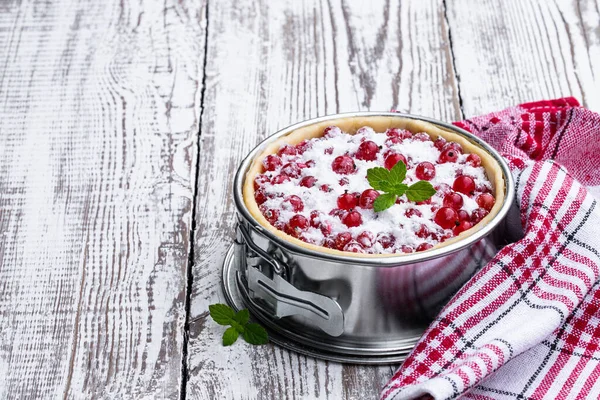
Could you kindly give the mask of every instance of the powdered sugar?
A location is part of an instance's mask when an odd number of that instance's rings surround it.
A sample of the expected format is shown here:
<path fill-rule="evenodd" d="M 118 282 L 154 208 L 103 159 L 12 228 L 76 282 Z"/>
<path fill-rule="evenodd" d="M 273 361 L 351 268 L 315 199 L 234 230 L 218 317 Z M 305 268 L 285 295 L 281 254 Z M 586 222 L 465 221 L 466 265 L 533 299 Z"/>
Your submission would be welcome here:
<path fill-rule="evenodd" d="M 383 166 L 385 157 L 390 152 L 401 153 L 408 161 L 405 183 L 410 184 L 418 181 L 414 171 L 418 163 L 427 161 L 435 165 L 436 175 L 430 182 L 435 188 L 441 184 L 452 185 L 458 173 L 472 177 L 479 188 L 491 186 L 482 167 L 475 167 L 465 164 L 467 155 L 460 155 L 456 163 L 437 164 L 440 153 L 431 140 L 418 140 L 413 137 L 390 141 L 386 133 L 377 133 L 368 127 L 363 127 L 354 135 L 342 133 L 338 128 L 329 129 L 325 137 L 310 140 L 306 150 L 301 154 L 280 154 L 282 165 L 272 171 L 263 172 L 271 181 L 259 185 L 267 198 L 260 206 L 264 213 L 268 209 L 279 210 L 278 228 L 312 244 L 331 246 L 338 233 L 350 232 L 354 239 L 363 231 L 371 232 L 374 236 L 383 235 L 392 235 L 396 239 L 392 246 L 384 249 L 385 241 L 380 240 L 363 251 L 371 253 L 411 252 L 423 243 L 433 245 L 455 235 L 451 229 L 444 230 L 433 220 L 436 212 L 443 204 L 443 193 L 437 193 L 428 201 L 421 204 L 410 202 L 405 196 L 401 196 L 396 204 L 386 210 L 376 213 L 371 209 L 355 208 L 362 215 L 362 224 L 357 227 L 347 227 L 338 216 L 328 214 L 338 208 L 337 199 L 344 192 L 360 194 L 367 189 L 371 188 L 366 178 L 368 169 Z M 309 164 L 300 170 L 300 175 L 278 184 L 271 183 L 287 163 Z M 358 147 L 365 140 L 374 141 L 380 149 L 373 161 L 357 159 L 355 155 Z M 335 173 L 331 166 L 336 157 L 344 155 L 352 157 L 355 167 L 354 173 L 346 175 Z M 319 211 L 318 217 L 313 214 L 313 226 L 301 231 L 289 229 L 285 226 L 296 213 L 309 218 L 314 211 Z M 304 209 L 298 213 L 285 206 L 285 199 L 292 194 L 302 199 Z M 464 202 L 463 209 L 470 214 L 478 207 L 475 196 L 462 195 Z M 311 188 L 300 186 L 300 179 L 307 176 L 315 176 L 316 182 Z M 319 224 L 328 224 L 331 228 L 331 234 L 325 236 Z"/>

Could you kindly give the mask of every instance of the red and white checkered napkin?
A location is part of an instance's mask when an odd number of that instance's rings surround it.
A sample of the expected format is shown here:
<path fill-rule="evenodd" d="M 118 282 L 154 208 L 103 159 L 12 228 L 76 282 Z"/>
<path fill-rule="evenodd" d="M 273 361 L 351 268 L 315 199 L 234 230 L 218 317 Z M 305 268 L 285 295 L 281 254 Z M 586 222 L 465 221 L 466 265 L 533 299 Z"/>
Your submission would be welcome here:
<path fill-rule="evenodd" d="M 600 206 L 597 200 L 600 196 L 600 115 L 580 107 L 574 98 L 565 98 L 525 104 L 502 111 L 460 122 L 455 124 L 486 140 L 508 159 L 516 183 L 517 199 L 524 238 L 504 248 L 458 292 L 430 326 L 413 351 L 381 393 L 382 400 L 424 398 L 446 399 L 462 396 L 475 399 L 556 398 L 600 398 Z"/>

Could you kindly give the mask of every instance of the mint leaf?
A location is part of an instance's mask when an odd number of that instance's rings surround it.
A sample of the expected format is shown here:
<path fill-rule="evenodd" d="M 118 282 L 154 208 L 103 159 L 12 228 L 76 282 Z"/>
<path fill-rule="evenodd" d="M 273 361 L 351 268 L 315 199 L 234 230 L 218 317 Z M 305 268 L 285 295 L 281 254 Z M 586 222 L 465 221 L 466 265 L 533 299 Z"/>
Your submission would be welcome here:
<path fill-rule="evenodd" d="M 268 336 L 266 330 L 258 324 L 254 323 L 249 323 L 249 312 L 246 308 L 236 312 L 226 304 L 214 304 L 209 306 L 209 311 L 211 316 L 215 322 L 221 325 L 231 325 L 223 334 L 221 343 L 225 346 L 229 346 L 236 342 L 240 334 L 249 344 L 264 344 L 268 342 Z"/>
<path fill-rule="evenodd" d="M 239 311 L 234 315 L 234 320 L 239 324 L 243 326 L 247 324 L 249 320 L 249 312 L 247 309 L 243 309 Z"/>
<path fill-rule="evenodd" d="M 243 333 L 243 337 L 246 342 L 250 344 L 256 345 L 260 345 L 268 343 L 268 335 L 266 331 L 263 327 L 258 324 L 254 323 L 247 324 Z"/>
<path fill-rule="evenodd" d="M 232 325 L 232 322 L 235 322 L 234 318 L 235 314 L 233 309 L 227 305 L 223 304 L 212 304 L 214 305 L 209 305 L 209 309 L 210 315 L 215 322 L 221 325 Z"/>
<path fill-rule="evenodd" d="M 239 332 L 233 327 L 229 327 L 224 333 L 222 339 L 222 344 L 225 346 L 233 345 L 239 336 Z"/>
<path fill-rule="evenodd" d="M 385 191 L 391 194 L 394 194 L 398 196 L 402 196 L 406 191 L 408 187 L 408 185 L 401 183 L 400 184 L 390 185 L 389 186 Z"/>
<path fill-rule="evenodd" d="M 380 186 L 390 181 L 390 172 L 386 168 L 380 167 L 374 167 L 376 168 L 371 168 L 367 170 L 367 179 L 372 187 L 377 190 L 385 190 Z"/>
<path fill-rule="evenodd" d="M 390 180 L 389 178 L 390 183 L 395 184 L 401 184 L 404 180 L 406 176 L 406 172 L 407 170 L 406 166 L 403 161 L 398 161 L 389 172 L 390 172 Z"/>
<path fill-rule="evenodd" d="M 374 201 L 373 206 L 375 212 L 379 212 L 389 208 L 395 203 L 397 197 L 395 194 L 389 193 L 385 193 L 383 194 L 382 194 Z"/>
<path fill-rule="evenodd" d="M 412 185 L 406 190 L 406 194 L 407 198 L 411 201 L 417 202 L 426 200 L 432 197 L 436 192 L 432 185 L 427 181 L 418 181 Z"/>

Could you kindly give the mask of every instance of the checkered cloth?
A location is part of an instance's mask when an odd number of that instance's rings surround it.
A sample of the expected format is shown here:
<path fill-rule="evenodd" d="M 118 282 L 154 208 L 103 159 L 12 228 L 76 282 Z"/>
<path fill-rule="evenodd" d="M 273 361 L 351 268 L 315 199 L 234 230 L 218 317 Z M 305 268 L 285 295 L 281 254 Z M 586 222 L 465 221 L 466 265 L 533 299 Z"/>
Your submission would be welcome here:
<path fill-rule="evenodd" d="M 600 398 L 600 209 L 596 197 L 600 196 L 600 115 L 580 107 L 574 98 L 565 98 L 526 104 L 457 123 L 461 127 L 481 137 L 502 153 L 508 161 L 516 183 L 520 222 L 524 238 L 505 247 L 458 292 L 435 319 L 408 358 L 381 392 L 381 399 L 447 399 L 459 397 L 477 399 L 513 399 Z"/>

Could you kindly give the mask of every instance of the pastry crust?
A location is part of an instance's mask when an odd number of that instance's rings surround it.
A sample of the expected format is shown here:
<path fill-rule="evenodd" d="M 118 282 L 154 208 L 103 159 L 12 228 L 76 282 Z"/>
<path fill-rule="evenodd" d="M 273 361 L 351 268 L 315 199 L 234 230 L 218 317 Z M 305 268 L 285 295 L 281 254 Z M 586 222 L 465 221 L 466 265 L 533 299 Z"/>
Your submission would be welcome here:
<path fill-rule="evenodd" d="M 377 254 L 350 253 L 304 242 L 285 233 L 272 226 L 261 213 L 254 197 L 254 180 L 257 175 L 263 172 L 262 160 L 268 155 L 275 154 L 283 144 L 296 145 L 304 140 L 321 137 L 325 128 L 329 126 L 338 126 L 344 133 L 355 134 L 358 129 L 365 126 L 370 126 L 376 133 L 381 134 L 390 128 L 406 129 L 414 133 L 425 132 L 434 140 L 440 136 L 449 141 L 453 141 L 460 144 L 466 154 L 475 153 L 481 157 L 481 163 L 493 187 L 493 191 L 496 202 L 489 214 L 473 227 L 442 243 L 437 244 L 427 251 L 443 247 L 461 240 L 471 235 L 479 230 L 493 219 L 502 207 L 506 190 L 505 183 L 501 167 L 491 155 L 474 143 L 459 135 L 440 126 L 424 121 L 410 119 L 402 117 L 372 116 L 365 117 L 347 117 L 320 122 L 299 128 L 269 144 L 262 151 L 253 161 L 245 177 L 243 188 L 243 199 L 251 215 L 259 222 L 261 226 L 280 238 L 294 244 L 315 251 L 335 255 L 351 255 L 355 257 L 375 258 L 380 257 L 401 257 L 405 253 Z"/>

